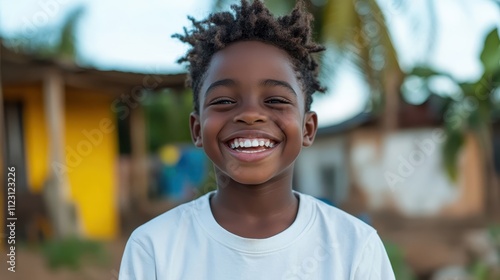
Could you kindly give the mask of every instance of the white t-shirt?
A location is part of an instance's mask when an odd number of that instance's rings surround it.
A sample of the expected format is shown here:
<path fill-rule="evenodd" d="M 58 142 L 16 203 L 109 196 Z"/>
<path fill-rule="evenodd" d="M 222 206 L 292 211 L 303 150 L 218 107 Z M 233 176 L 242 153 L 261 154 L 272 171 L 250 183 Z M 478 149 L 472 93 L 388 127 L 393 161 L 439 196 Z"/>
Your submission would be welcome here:
<path fill-rule="evenodd" d="M 271 237 L 262 239 L 243 238 L 229 232 L 218 224 L 212 214 L 209 202 L 210 193 L 188 203 L 179 206 L 155 218 L 136 229 L 128 240 L 122 259 L 119 275 L 120 280 L 136 279 L 140 280 L 159 279 L 174 280 L 178 279 L 197 280 L 254 280 L 267 279 L 274 280 L 325 279 L 388 280 L 395 279 L 391 266 L 381 240 L 373 228 L 354 217 L 334 207 L 328 205 L 310 196 L 296 192 L 299 197 L 299 208 L 295 222 L 285 230 Z"/>

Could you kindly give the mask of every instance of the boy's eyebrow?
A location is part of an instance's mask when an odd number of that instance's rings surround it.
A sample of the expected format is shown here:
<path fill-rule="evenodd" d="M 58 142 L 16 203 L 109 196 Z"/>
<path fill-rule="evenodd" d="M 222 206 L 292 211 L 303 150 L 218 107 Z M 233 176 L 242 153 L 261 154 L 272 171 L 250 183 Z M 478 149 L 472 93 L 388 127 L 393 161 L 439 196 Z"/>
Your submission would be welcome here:
<path fill-rule="evenodd" d="M 205 98 L 211 90 L 216 87 L 221 86 L 232 86 L 236 85 L 236 82 L 234 80 L 230 79 L 224 79 L 216 81 L 209 86 L 205 92 Z"/>
<path fill-rule="evenodd" d="M 278 86 L 286 88 L 288 90 L 295 95 L 297 95 L 297 94 L 290 84 L 284 81 L 271 79 L 265 79 L 267 80 L 263 80 L 260 84 L 263 86 L 269 87 Z"/>

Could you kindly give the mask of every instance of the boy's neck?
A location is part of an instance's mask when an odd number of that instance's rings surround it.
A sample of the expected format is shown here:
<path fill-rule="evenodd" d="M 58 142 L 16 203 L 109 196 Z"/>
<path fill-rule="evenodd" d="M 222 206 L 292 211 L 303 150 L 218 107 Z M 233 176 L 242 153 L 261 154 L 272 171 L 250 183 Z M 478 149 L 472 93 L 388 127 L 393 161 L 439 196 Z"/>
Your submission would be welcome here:
<path fill-rule="evenodd" d="M 291 175 L 279 179 L 279 180 L 260 185 L 243 185 L 233 181 L 228 183 L 226 187 L 220 187 L 216 193 L 211 199 L 210 203 L 213 215 L 217 222 L 228 231 L 240 236 L 250 238 L 264 238 L 272 236 L 288 228 L 294 221 L 298 211 L 298 197 L 293 193 L 291 185 L 292 181 Z"/>

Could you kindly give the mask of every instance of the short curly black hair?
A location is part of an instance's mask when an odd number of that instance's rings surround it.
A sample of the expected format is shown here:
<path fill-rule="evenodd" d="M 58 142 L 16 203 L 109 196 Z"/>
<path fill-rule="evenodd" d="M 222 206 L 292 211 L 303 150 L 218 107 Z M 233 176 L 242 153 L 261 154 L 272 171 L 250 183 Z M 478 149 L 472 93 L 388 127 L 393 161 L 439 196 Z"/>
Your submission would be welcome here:
<path fill-rule="evenodd" d="M 299 0 L 290 14 L 276 18 L 271 13 L 260 0 L 254 0 L 251 4 L 245 0 L 241 0 L 240 5 L 231 5 L 234 14 L 228 11 L 213 13 L 205 20 L 198 21 L 189 16 L 194 28 L 189 31 L 184 27 L 184 34 L 175 34 L 171 36 L 193 46 L 185 56 L 179 59 L 178 63 L 188 62 L 188 72 L 187 85 L 193 89 L 194 112 L 199 113 L 199 91 L 212 57 L 215 53 L 236 42 L 254 40 L 273 45 L 286 51 L 290 57 L 306 97 L 305 104 L 306 111 L 310 110 L 313 92 L 325 92 L 318 79 L 319 66 L 312 54 L 325 50 L 323 46 L 313 41 L 311 24 L 313 16 L 305 9 L 303 1 Z"/>

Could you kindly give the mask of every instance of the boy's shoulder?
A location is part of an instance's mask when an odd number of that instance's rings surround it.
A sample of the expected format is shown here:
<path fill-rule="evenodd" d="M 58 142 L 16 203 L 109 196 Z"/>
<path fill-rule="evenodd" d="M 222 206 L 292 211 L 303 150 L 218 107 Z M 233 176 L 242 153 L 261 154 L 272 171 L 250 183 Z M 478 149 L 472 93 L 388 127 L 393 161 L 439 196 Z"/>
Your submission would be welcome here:
<path fill-rule="evenodd" d="M 335 231 L 335 234 L 340 234 L 363 237 L 369 236 L 377 232 L 375 229 L 364 221 L 336 207 L 307 194 L 298 193 L 304 203 L 310 203 L 314 209 L 316 222 L 318 223 L 327 230 Z"/>
<path fill-rule="evenodd" d="M 154 240 L 163 239 L 161 238 L 167 231 L 171 234 L 177 232 L 171 229 L 177 228 L 183 224 L 189 223 L 192 220 L 197 201 L 205 197 L 200 197 L 200 198 L 181 204 L 159 215 L 138 227 L 131 234 L 130 238 L 140 243 L 151 243 L 149 244 L 141 244 L 145 247 L 152 244 Z"/>

